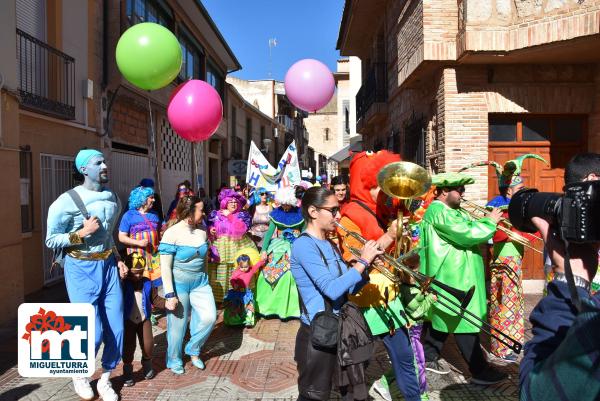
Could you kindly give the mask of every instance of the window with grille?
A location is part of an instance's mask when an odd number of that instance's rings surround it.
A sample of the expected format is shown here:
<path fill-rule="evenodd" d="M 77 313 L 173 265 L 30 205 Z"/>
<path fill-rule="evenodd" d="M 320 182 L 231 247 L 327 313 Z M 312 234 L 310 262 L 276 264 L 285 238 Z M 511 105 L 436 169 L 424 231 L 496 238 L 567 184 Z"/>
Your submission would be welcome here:
<path fill-rule="evenodd" d="M 252 121 L 249 117 L 246 120 L 246 148 L 244 152 L 244 153 L 247 157 L 249 150 L 252 139 Z"/>
<path fill-rule="evenodd" d="M 178 77 L 182 80 L 195 79 L 202 79 L 203 54 L 199 44 L 187 34 L 185 29 L 181 27 L 179 40 L 182 51 L 182 66 Z"/>

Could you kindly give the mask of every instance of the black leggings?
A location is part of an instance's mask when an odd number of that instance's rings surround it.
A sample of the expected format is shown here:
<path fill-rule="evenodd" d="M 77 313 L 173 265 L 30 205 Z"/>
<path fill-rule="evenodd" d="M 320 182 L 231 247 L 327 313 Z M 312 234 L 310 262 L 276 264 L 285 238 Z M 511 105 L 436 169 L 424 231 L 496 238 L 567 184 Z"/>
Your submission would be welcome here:
<path fill-rule="evenodd" d="M 467 363 L 470 371 L 472 375 L 479 373 L 486 369 L 488 365 L 481 348 L 480 343 L 479 333 L 463 333 L 459 334 L 455 333 L 454 336 L 456 343 L 463 357 Z M 423 345 L 425 356 L 427 362 L 439 360 L 441 351 L 449 333 L 441 332 L 434 329 L 429 322 L 426 327 L 427 327 Z"/>

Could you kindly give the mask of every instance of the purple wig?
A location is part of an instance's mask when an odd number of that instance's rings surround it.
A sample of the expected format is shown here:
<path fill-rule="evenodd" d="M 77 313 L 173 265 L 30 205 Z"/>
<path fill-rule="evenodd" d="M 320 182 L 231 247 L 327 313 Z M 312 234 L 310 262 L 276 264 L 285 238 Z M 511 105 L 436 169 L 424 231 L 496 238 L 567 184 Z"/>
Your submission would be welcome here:
<path fill-rule="evenodd" d="M 232 200 L 236 201 L 237 207 L 235 212 L 239 212 L 246 204 L 246 200 L 243 195 L 238 194 L 237 192 L 231 189 L 223 189 L 220 193 L 218 199 L 219 199 L 220 209 L 226 209 L 229 201 Z"/>

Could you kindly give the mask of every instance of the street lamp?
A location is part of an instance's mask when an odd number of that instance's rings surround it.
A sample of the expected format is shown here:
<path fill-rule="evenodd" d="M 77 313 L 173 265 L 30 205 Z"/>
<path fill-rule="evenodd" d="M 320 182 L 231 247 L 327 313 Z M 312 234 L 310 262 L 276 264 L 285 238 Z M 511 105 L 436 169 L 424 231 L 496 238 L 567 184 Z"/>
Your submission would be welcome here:
<path fill-rule="evenodd" d="M 272 142 L 272 140 L 268 138 L 264 138 L 263 140 L 263 144 L 264 148 L 260 151 L 266 154 L 269 152 L 269 148 Z"/>

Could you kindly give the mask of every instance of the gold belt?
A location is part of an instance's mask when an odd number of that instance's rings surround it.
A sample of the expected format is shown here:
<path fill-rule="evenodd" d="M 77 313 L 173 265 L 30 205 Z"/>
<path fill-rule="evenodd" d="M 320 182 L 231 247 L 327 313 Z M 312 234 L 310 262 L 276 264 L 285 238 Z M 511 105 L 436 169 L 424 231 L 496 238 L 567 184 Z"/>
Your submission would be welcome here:
<path fill-rule="evenodd" d="M 79 250 L 74 250 L 68 251 L 68 255 L 76 259 L 83 260 L 105 260 L 113 254 L 113 250 L 111 249 L 100 252 L 83 252 Z"/>

